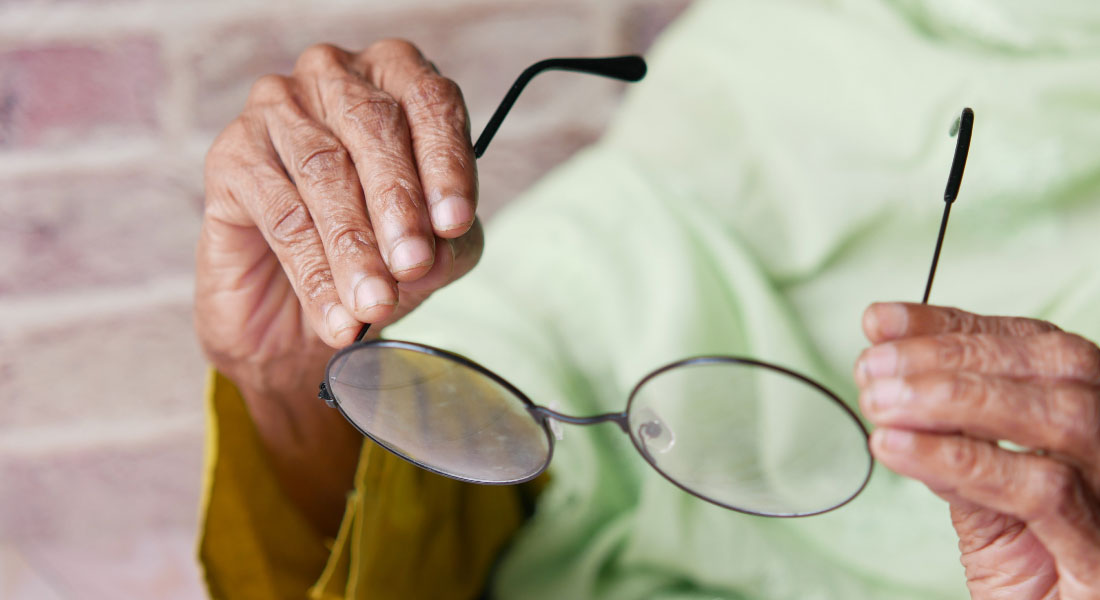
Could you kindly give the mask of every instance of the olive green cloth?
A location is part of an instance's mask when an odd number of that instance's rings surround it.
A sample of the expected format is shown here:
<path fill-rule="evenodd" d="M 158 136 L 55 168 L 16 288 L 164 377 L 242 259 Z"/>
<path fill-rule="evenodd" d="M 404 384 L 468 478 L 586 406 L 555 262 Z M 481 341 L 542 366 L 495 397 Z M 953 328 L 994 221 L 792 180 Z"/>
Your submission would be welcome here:
<path fill-rule="evenodd" d="M 355 488 L 347 497 L 344 519 L 335 539 L 326 539 L 310 525 L 280 489 L 240 393 L 232 382 L 211 368 L 207 382 L 207 438 L 202 530 L 198 548 L 206 586 L 211 598 L 231 600 L 309 599 L 313 600 L 466 599 L 480 594 L 497 556 L 524 519 L 525 494 L 534 495 L 543 479 L 522 486 L 494 487 L 462 483 L 424 471 L 365 441 L 355 477 Z"/>

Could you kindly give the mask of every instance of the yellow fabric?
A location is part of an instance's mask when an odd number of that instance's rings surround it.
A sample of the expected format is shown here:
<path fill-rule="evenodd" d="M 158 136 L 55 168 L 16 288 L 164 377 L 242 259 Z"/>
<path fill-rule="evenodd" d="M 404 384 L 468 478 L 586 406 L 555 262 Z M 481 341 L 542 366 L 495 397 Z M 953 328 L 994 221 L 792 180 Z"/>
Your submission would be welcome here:
<path fill-rule="evenodd" d="M 439 598 L 474 598 L 481 592 L 497 555 L 524 520 L 523 494 L 532 493 L 533 488 L 470 485 L 435 475 L 411 465 L 368 441 L 364 444 L 352 490 L 348 496 L 343 522 L 335 540 L 324 540 L 281 492 L 239 392 L 230 380 L 211 369 L 206 393 L 208 420 L 202 532 L 198 550 L 209 592 L 213 598 L 240 599 L 309 598 L 317 600 Z"/>

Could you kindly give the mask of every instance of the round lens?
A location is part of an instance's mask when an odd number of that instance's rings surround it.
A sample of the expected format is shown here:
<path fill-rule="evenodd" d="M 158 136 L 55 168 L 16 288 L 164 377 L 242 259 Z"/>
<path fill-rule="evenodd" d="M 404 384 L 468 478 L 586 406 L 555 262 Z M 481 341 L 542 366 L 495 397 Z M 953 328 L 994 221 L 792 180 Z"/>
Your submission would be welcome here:
<path fill-rule="evenodd" d="M 774 366 L 731 358 L 693 358 L 662 369 L 647 377 L 633 392 L 629 408 L 630 435 L 641 454 L 667 478 L 695 494 L 715 503 L 740 511 L 771 516 L 800 516 L 819 513 L 842 505 L 861 491 L 870 474 L 872 463 L 865 431 L 855 416 L 835 396 L 795 374 Z"/>
<path fill-rule="evenodd" d="M 449 477 L 481 483 L 516 483 L 530 479 L 542 471 L 549 460 L 551 450 L 549 434 L 530 412 L 528 403 L 507 386 L 465 359 L 427 347 L 399 342 L 373 342 L 347 350 L 329 366 L 328 383 L 337 405 L 346 417 L 366 435 L 398 455 Z"/>

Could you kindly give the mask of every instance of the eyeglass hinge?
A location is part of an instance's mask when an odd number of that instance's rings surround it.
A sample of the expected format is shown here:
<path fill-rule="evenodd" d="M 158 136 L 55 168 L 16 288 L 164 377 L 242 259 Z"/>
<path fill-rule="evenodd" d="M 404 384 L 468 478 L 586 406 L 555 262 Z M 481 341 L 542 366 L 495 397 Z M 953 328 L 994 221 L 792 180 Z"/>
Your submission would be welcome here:
<path fill-rule="evenodd" d="M 323 399 L 330 408 L 335 408 L 335 399 L 332 395 L 327 387 L 326 383 L 321 382 L 319 389 L 318 398 Z"/>

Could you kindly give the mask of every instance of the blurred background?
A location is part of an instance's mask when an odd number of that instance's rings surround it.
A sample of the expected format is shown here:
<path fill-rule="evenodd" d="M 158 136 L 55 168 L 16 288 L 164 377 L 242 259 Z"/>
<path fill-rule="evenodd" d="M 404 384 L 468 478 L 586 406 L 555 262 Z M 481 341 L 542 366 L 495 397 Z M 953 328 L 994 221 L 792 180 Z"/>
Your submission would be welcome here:
<path fill-rule="evenodd" d="M 202 160 L 214 136 L 242 107 L 252 81 L 267 72 L 289 72 L 297 54 L 313 42 L 328 41 L 355 51 L 384 36 L 409 38 L 464 89 L 476 134 L 518 73 L 530 63 L 549 56 L 642 53 L 689 0 L 348 0 L 304 1 L 0 0 L 0 595 L 1 599 L 202 598 L 203 592 L 194 554 L 202 463 L 204 361 L 191 331 L 192 254 L 202 212 Z M 520 100 L 480 165 L 483 219 L 553 166 L 598 136 L 613 111 L 623 87 L 602 79 L 553 74 L 537 79 Z"/>

